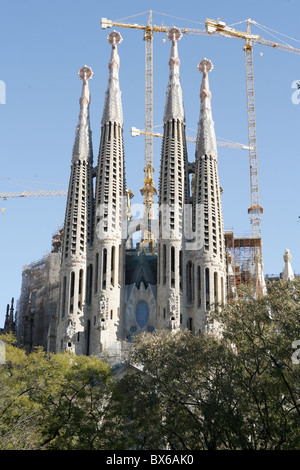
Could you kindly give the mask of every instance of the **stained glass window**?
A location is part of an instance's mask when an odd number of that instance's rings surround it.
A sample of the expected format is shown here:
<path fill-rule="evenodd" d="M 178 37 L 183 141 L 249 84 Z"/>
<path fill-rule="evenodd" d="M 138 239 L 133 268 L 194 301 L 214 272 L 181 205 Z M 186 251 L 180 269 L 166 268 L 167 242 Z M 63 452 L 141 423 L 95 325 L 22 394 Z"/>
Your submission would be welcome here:
<path fill-rule="evenodd" d="M 144 328 L 148 322 L 149 316 L 149 311 L 148 304 L 144 301 L 140 301 L 137 306 L 136 309 L 136 321 L 138 325 L 140 328 Z"/>

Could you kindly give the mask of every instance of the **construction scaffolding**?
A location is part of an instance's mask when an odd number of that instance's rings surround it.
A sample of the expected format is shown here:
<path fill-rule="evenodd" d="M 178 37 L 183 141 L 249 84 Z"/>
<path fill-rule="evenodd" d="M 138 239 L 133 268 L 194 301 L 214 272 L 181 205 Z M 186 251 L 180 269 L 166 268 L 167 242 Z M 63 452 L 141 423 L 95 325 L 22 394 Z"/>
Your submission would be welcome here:
<path fill-rule="evenodd" d="M 244 284 L 253 287 L 255 293 L 258 297 L 264 294 L 264 281 L 262 257 L 262 241 L 260 237 L 246 236 L 235 236 L 233 231 L 225 231 L 225 243 L 227 255 L 227 278 L 228 294 L 234 295 L 238 286 Z"/>

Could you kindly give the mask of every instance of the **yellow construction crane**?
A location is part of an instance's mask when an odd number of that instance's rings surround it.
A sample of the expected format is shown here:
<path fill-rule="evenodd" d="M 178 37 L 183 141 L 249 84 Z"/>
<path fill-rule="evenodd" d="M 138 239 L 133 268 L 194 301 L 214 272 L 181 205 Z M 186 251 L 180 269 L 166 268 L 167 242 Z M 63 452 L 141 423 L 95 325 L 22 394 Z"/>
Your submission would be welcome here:
<path fill-rule="evenodd" d="M 245 52 L 248 124 L 249 155 L 250 173 L 251 206 L 249 207 L 248 212 L 251 216 L 252 230 L 252 236 L 259 238 L 261 235 L 260 218 L 263 210 L 259 203 L 258 169 L 257 160 L 256 127 L 254 85 L 253 58 L 253 52 L 252 48 L 255 43 L 268 46 L 285 51 L 299 54 L 300 50 L 287 45 L 278 43 L 264 39 L 260 35 L 251 33 L 251 24 L 259 24 L 249 18 L 247 21 L 247 28 L 246 32 L 239 31 L 227 26 L 225 22 L 218 20 L 216 21 L 206 18 L 206 30 L 187 28 L 178 28 L 182 34 L 209 35 L 224 37 L 233 37 L 246 40 L 243 48 Z M 144 196 L 144 209 L 150 220 L 153 213 L 153 195 L 155 191 L 153 180 L 153 87 L 153 32 L 160 32 L 167 33 L 170 28 L 167 26 L 157 26 L 152 24 L 152 11 L 150 11 L 148 25 L 129 24 L 114 22 L 105 18 L 101 18 L 101 25 L 103 29 L 114 26 L 131 28 L 145 31 L 144 37 L 146 44 L 146 96 L 145 119 L 145 176 L 143 192 Z M 148 239 L 152 239 L 151 233 L 148 233 Z"/>
<path fill-rule="evenodd" d="M 223 21 L 206 19 L 206 29 L 208 34 L 216 34 L 220 36 L 240 38 L 245 40 L 245 44 L 243 48 L 245 53 L 246 78 L 247 98 L 248 128 L 249 154 L 250 176 L 251 205 L 248 209 L 248 213 L 251 215 L 252 233 L 253 238 L 261 238 L 261 215 L 264 209 L 260 206 L 259 199 L 258 169 L 257 154 L 256 129 L 255 101 L 254 86 L 253 51 L 253 44 L 257 43 L 293 53 L 300 54 L 300 50 L 284 44 L 276 43 L 272 41 L 266 40 L 259 35 L 251 33 L 251 24 L 258 24 L 254 21 L 248 18 L 246 32 L 238 31 L 226 25 Z"/>

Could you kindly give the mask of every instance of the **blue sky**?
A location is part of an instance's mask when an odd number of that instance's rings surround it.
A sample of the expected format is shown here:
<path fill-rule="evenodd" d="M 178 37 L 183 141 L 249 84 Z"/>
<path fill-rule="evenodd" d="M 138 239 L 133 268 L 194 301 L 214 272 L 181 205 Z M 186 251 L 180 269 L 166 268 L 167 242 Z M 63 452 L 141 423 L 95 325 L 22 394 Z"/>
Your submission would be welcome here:
<path fill-rule="evenodd" d="M 92 99 L 90 108 L 95 164 L 97 159 L 100 136 L 100 125 L 108 74 L 110 51 L 106 38 L 110 30 L 101 30 L 101 17 L 132 23 L 146 24 L 149 13 L 133 16 L 153 9 L 153 24 L 205 29 L 205 18 L 221 18 L 228 24 L 245 32 L 245 20 L 251 18 L 268 30 L 252 26 L 252 31 L 269 40 L 282 41 L 300 49 L 300 33 L 299 28 L 300 4 L 299 0 L 247 1 L 223 1 L 175 0 L 169 1 L 117 0 L 113 2 L 89 0 L 1 0 L 0 85 L 5 88 L 5 104 L 0 103 L 0 162 L 0 193 L 34 189 L 67 189 L 75 128 L 78 120 L 81 83 L 76 73 L 85 64 L 93 68 L 94 76 L 90 83 Z M 283 267 L 283 254 L 286 247 L 292 251 L 294 272 L 300 273 L 299 237 L 300 233 L 299 181 L 299 122 L 300 104 L 292 103 L 293 81 L 300 80 L 299 55 L 281 51 L 266 46 L 254 45 L 254 65 L 260 202 L 264 209 L 262 229 L 265 274 L 279 273 Z M 243 40 L 191 35 L 185 35 L 179 43 L 181 76 L 186 116 L 187 134 L 195 138 L 200 106 L 199 94 L 201 77 L 197 69 L 198 62 L 205 57 L 213 61 L 214 69 L 210 76 L 213 114 L 217 138 L 248 144 L 245 66 Z M 0 326 L 3 326 L 6 305 L 13 296 L 17 300 L 20 294 L 22 266 L 41 258 L 51 250 L 51 235 L 63 224 L 66 197 L 44 198 L 11 198 L 1 202 L 0 221 Z M 144 101 L 145 45 L 140 31 L 120 28 L 123 39 L 119 49 L 121 63 L 120 74 L 124 119 L 124 135 L 127 186 L 135 193 L 134 203 L 142 203 L 140 192 L 144 175 L 144 136 L 132 138 L 129 129 L 134 126 L 143 130 L 145 120 Z M 233 229 L 236 234 L 252 233 L 247 209 L 250 203 L 249 160 L 248 151 L 219 147 L 219 174 L 224 193 L 222 197 L 225 229 Z M 154 126 L 161 125 L 168 77 L 169 43 L 160 32 L 154 39 Z M 154 138 L 155 183 L 158 187 L 161 138 Z M 194 143 L 188 143 L 189 162 L 194 160 Z"/>

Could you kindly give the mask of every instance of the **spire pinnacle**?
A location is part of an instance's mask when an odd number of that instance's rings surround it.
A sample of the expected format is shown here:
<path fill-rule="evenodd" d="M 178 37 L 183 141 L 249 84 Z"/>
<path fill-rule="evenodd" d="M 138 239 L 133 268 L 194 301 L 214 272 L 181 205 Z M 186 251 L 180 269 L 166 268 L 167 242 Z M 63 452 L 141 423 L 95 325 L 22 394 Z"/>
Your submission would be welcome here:
<path fill-rule="evenodd" d="M 91 68 L 85 65 L 78 72 L 79 78 L 83 81 L 82 88 L 81 96 L 79 100 L 80 110 L 78 122 L 76 130 L 75 139 L 73 149 L 73 161 L 79 158 L 87 159 L 90 155 L 90 134 L 89 115 L 90 93 L 88 84 L 88 80 L 92 78 L 94 74 Z"/>
<path fill-rule="evenodd" d="M 120 59 L 118 54 L 117 45 L 121 43 L 123 39 L 120 33 L 116 31 L 112 31 L 107 38 L 108 43 L 111 45 L 111 56 L 110 61 L 108 65 L 109 71 L 109 76 L 107 89 L 106 93 L 103 113 L 102 120 L 102 125 L 108 122 L 116 122 L 122 125 L 123 123 L 123 117 L 121 99 L 121 93 L 119 85 L 119 77 Z"/>
<path fill-rule="evenodd" d="M 208 73 L 213 70 L 213 65 L 211 61 L 205 58 L 198 64 L 198 71 L 203 74 L 200 92 L 201 106 L 199 123 L 198 124 L 198 133 L 197 140 L 196 155 L 200 156 L 207 155 L 217 158 L 217 149 L 215 132 L 211 109 L 211 93 L 209 88 Z"/>
<path fill-rule="evenodd" d="M 81 68 L 78 72 L 78 75 L 81 80 L 83 80 L 82 92 L 81 97 L 79 103 L 80 101 L 80 103 L 82 109 L 84 103 L 87 106 L 89 106 L 90 100 L 90 93 L 88 85 L 88 81 L 92 78 L 94 74 L 91 68 L 85 65 L 85 66 Z"/>
<path fill-rule="evenodd" d="M 284 254 L 283 257 L 285 264 L 283 272 L 283 279 L 286 280 L 294 280 L 294 275 L 291 263 L 292 259 L 292 256 L 289 249 L 286 249 Z"/>
<path fill-rule="evenodd" d="M 170 70 L 170 79 L 179 80 L 179 71 L 180 61 L 178 55 L 178 49 L 177 44 L 178 40 L 180 40 L 182 36 L 182 34 L 178 28 L 173 27 L 168 31 L 167 36 L 170 41 L 172 41 L 172 44 L 170 58 L 169 62 Z"/>
<path fill-rule="evenodd" d="M 205 109 L 209 112 L 210 110 L 210 118 L 211 116 L 211 93 L 209 88 L 208 73 L 209 72 L 213 70 L 213 65 L 211 61 L 205 58 L 198 64 L 198 69 L 203 75 L 203 77 L 200 91 L 200 95 L 202 107 L 203 112 Z"/>
<path fill-rule="evenodd" d="M 179 69 L 180 65 L 180 60 L 178 56 L 178 51 L 177 42 L 182 38 L 182 34 L 178 28 L 172 26 L 167 34 L 168 39 L 172 42 L 169 64 L 170 69 L 169 76 L 169 81 L 167 89 L 167 94 L 165 106 L 164 117 L 164 123 L 173 119 L 178 119 L 184 121 L 185 117 L 180 79 Z"/>

